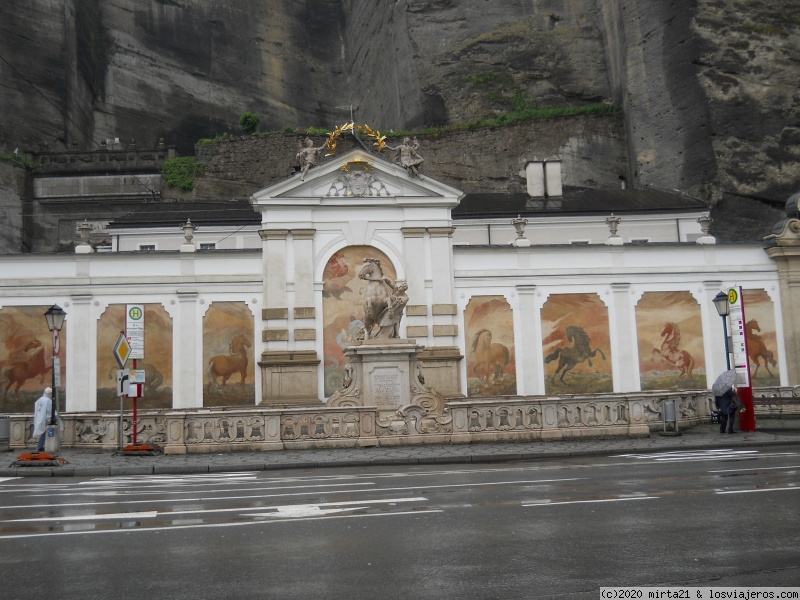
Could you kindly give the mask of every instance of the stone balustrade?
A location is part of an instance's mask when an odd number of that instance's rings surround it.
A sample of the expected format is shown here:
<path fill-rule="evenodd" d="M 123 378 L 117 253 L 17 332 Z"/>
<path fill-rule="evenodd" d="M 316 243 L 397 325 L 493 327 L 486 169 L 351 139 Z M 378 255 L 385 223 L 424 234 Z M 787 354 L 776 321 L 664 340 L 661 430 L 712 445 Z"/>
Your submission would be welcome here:
<path fill-rule="evenodd" d="M 709 390 L 562 396 L 508 396 L 489 398 L 449 398 L 441 415 L 411 404 L 396 411 L 383 411 L 375 407 L 355 407 L 215 408 L 187 410 L 143 410 L 138 412 L 137 442 L 158 444 L 168 454 L 240 451 L 268 451 L 284 449 L 381 446 L 429 443 L 457 443 L 547 440 L 612 436 L 645 436 L 664 427 L 663 412 L 665 402 L 674 402 L 679 430 L 710 420 L 713 398 Z M 112 450 L 120 446 L 120 414 L 116 412 L 88 412 L 63 414 L 64 429 L 62 446 L 66 448 L 92 448 Z M 764 388 L 756 391 L 757 416 L 766 415 L 772 403 L 785 400 L 800 417 L 800 400 L 788 400 L 799 395 L 799 388 Z M 10 414 L 10 449 L 20 449 L 32 446 L 32 414 Z M 122 422 L 122 446 L 133 442 L 131 412 L 125 411 Z"/>

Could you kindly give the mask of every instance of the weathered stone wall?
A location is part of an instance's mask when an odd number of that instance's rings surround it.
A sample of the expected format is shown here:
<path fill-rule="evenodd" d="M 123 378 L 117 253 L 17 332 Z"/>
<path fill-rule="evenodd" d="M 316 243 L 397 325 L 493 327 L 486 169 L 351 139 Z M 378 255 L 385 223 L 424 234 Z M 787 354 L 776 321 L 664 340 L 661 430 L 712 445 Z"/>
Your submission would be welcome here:
<path fill-rule="evenodd" d="M 562 170 L 565 185 L 607 188 L 620 187 L 619 175 L 627 176 L 626 145 L 621 114 L 599 116 L 587 116 L 541 121 L 524 125 L 452 132 L 436 135 L 419 136 L 420 154 L 425 160 L 422 169 L 423 173 L 466 192 L 525 192 L 526 182 L 520 175 L 527 161 L 558 157 L 563 159 Z M 195 197 L 204 198 L 248 197 L 257 190 L 286 178 L 297 164 L 296 154 L 305 135 L 289 134 L 276 134 L 267 136 L 242 137 L 201 145 L 196 156 L 206 165 L 206 175 L 198 180 Z M 348 135 L 341 139 L 335 155 L 323 159 L 335 161 L 358 143 Z M 380 158 L 391 161 L 395 153 L 385 149 Z M 315 145 L 321 145 L 326 137 L 312 135 Z M 364 147 L 371 151 L 371 140 L 364 137 Z M 391 137 L 387 145 L 396 145 L 400 141 Z"/>
<path fill-rule="evenodd" d="M 23 198 L 25 194 L 26 179 L 24 170 L 0 160 L 0 253 L 17 253 L 23 249 Z"/>

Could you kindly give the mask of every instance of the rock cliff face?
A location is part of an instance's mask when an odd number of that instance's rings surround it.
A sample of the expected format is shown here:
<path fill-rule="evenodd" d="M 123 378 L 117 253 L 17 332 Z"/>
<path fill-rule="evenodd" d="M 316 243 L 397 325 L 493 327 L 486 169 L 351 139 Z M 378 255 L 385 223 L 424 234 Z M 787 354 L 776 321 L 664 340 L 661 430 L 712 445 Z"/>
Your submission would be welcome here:
<path fill-rule="evenodd" d="M 106 138 L 136 139 L 138 147 L 154 147 L 160 137 L 189 154 L 196 140 L 238 130 L 238 116 L 245 111 L 260 113 L 262 130 L 330 126 L 350 119 L 348 105 L 356 106 L 356 120 L 384 130 L 461 123 L 531 105 L 570 106 L 609 101 L 622 107 L 628 176 L 633 184 L 684 190 L 722 208 L 747 206 L 757 230 L 770 226 L 768 205 L 780 206 L 800 181 L 800 4 L 787 0 L 764 3 L 753 0 L 506 0 L 216 0 L 6 0 L 0 4 L 0 151 L 95 147 Z M 501 192 L 513 184 L 495 173 L 483 176 L 482 187 L 493 180 Z M 714 233 L 735 236 L 737 226 Z M 502 156 L 502 148 L 483 147 Z M 583 154 L 585 161 L 604 158 Z"/>

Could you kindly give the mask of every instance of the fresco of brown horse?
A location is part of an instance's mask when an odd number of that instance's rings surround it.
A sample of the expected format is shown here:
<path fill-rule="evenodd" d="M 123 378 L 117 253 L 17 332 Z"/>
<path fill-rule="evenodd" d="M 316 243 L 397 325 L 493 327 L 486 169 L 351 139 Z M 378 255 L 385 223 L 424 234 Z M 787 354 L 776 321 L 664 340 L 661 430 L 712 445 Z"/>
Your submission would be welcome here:
<path fill-rule="evenodd" d="M 16 398 L 19 399 L 19 389 L 28 380 L 39 376 L 42 383 L 44 382 L 44 376 L 48 371 L 52 370 L 52 364 L 46 364 L 43 345 L 41 341 L 37 339 L 32 339 L 23 347 L 23 351 L 28 353 L 27 357 L 23 360 L 17 361 L 11 364 L 3 373 L 3 380 L 5 383 L 3 397 L 5 399 L 10 388 L 14 385 Z"/>
<path fill-rule="evenodd" d="M 237 334 L 229 343 L 229 355 L 216 355 L 209 360 L 207 371 L 208 377 L 208 391 L 210 392 L 212 383 L 217 384 L 217 378 L 221 378 L 221 386 L 225 386 L 229 378 L 236 373 L 240 373 L 242 391 L 245 392 L 245 382 L 248 364 L 247 349 L 252 345 L 246 335 L 242 334 Z"/>
<path fill-rule="evenodd" d="M 760 366 L 760 360 L 763 360 L 763 365 L 771 377 L 773 374 L 768 365 L 776 366 L 777 362 L 774 358 L 773 352 L 768 349 L 762 337 L 756 333 L 761 331 L 760 327 L 757 321 L 753 319 L 747 322 L 745 327 L 748 350 L 748 355 L 751 362 L 755 364 L 756 368 L 751 377 L 756 377 Z"/>
<path fill-rule="evenodd" d="M 487 329 L 482 329 L 475 334 L 471 347 L 474 358 L 473 371 L 474 375 L 480 379 L 481 375 L 478 369 L 482 367 L 481 371 L 485 372 L 485 381 L 488 383 L 490 377 L 493 373 L 495 382 L 502 377 L 505 368 L 508 364 L 510 359 L 510 354 L 508 348 L 504 345 L 492 342 L 492 333 Z"/>
<path fill-rule="evenodd" d="M 680 342 L 681 337 L 680 330 L 677 324 L 672 322 L 667 322 L 662 330 L 660 335 L 664 338 L 662 343 L 660 349 L 653 348 L 652 354 L 658 354 L 665 360 L 675 365 L 680 371 L 678 378 L 686 376 L 691 377 L 694 366 L 694 360 L 689 352 L 678 347 Z"/>

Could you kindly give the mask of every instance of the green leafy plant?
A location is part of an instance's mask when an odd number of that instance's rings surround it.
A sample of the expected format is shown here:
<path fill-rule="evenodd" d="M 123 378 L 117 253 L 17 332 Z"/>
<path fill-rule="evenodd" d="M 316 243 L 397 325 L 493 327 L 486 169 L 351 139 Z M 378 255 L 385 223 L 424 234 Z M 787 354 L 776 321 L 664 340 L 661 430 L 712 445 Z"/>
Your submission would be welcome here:
<path fill-rule="evenodd" d="M 162 175 L 169 186 L 173 187 L 177 187 L 183 190 L 189 191 L 194 188 L 195 178 L 203 175 L 205 171 L 205 165 L 199 162 L 193 157 L 174 157 L 164 161 L 162 168 Z"/>
<path fill-rule="evenodd" d="M 255 133 L 257 128 L 260 121 L 260 116 L 257 114 L 249 112 L 244 112 L 240 117 L 239 124 L 243 132 L 247 134 L 251 134 Z"/>
<path fill-rule="evenodd" d="M 0 153 L 0 161 L 8 163 L 14 166 L 23 168 L 29 171 L 33 171 L 41 169 L 41 165 L 34 163 L 21 154 L 7 153 Z"/>

